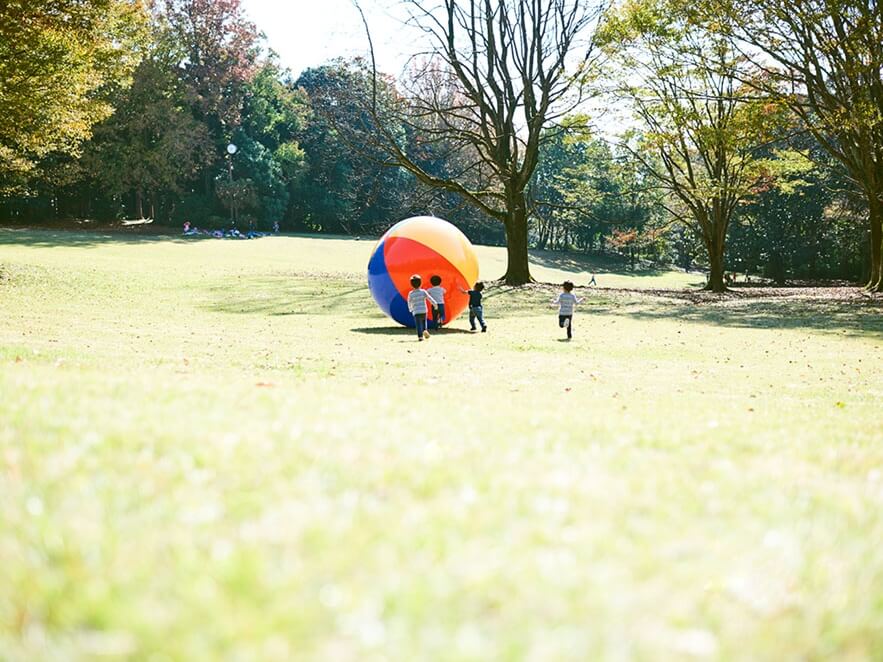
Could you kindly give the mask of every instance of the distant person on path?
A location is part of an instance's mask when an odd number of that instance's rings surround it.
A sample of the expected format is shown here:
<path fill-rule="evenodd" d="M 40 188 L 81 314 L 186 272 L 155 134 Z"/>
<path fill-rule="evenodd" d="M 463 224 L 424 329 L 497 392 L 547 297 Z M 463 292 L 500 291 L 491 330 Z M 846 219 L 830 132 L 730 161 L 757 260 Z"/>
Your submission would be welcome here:
<path fill-rule="evenodd" d="M 408 296 L 408 308 L 415 320 L 418 340 L 422 341 L 425 338 L 429 339 L 429 334 L 426 328 L 427 310 L 427 300 L 435 310 L 437 303 L 429 294 L 426 290 L 421 288 L 422 280 L 421 276 L 414 274 L 410 279 L 410 283 L 413 288 Z"/>
<path fill-rule="evenodd" d="M 590 278 L 589 286 L 597 286 L 596 277 L 594 271 L 591 275 L 591 280 Z"/>
<path fill-rule="evenodd" d="M 432 320 L 437 326 L 437 328 L 441 328 L 446 321 L 445 310 L 445 302 L 446 289 L 441 286 L 442 278 L 437 275 L 433 275 L 430 279 L 431 286 L 427 291 L 430 296 L 438 305 L 433 310 Z"/>
<path fill-rule="evenodd" d="M 483 282 L 479 281 L 474 284 L 473 289 L 467 290 L 460 288 L 461 292 L 465 293 L 469 295 L 469 319 L 472 332 L 476 330 L 476 320 L 479 322 L 482 332 L 487 332 L 487 326 L 483 317 L 483 306 L 482 301 L 483 297 L 482 292 L 484 288 Z"/>
<path fill-rule="evenodd" d="M 577 298 L 572 292 L 574 285 L 569 279 L 562 284 L 562 291 L 552 303 L 559 307 L 559 328 L 567 328 L 567 340 L 572 339 L 572 322 L 575 306 L 583 301 Z"/>

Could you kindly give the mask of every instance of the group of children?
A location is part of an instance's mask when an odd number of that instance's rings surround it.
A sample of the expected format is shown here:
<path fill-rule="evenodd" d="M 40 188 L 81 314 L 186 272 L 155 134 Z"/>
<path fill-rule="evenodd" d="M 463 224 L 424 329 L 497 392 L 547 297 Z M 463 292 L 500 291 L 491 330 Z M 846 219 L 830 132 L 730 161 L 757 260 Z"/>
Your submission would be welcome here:
<path fill-rule="evenodd" d="M 417 273 L 409 278 L 412 289 L 407 298 L 408 308 L 415 320 L 418 340 L 422 341 L 430 337 L 427 327 L 427 320 L 430 305 L 432 309 L 432 320 L 439 329 L 446 323 L 445 311 L 445 301 L 446 289 L 441 286 L 442 280 L 437 274 L 430 278 L 431 287 L 427 290 L 422 288 L 422 278 Z M 567 340 L 572 339 L 572 323 L 575 306 L 583 302 L 572 292 L 574 285 L 569 279 L 562 284 L 562 290 L 551 304 L 558 307 L 560 328 L 566 328 Z M 484 284 L 479 281 L 469 290 L 458 288 L 463 293 L 469 295 L 469 319 L 471 330 L 476 331 L 476 320 L 480 325 L 482 332 L 487 332 L 487 326 L 484 320 L 482 303 Z"/>
<path fill-rule="evenodd" d="M 415 320 L 418 338 L 421 342 L 425 338 L 429 338 L 429 333 L 427 329 L 428 306 L 432 306 L 432 320 L 440 329 L 446 321 L 444 297 L 447 291 L 441 285 L 441 277 L 434 274 L 430 279 L 431 287 L 427 290 L 422 288 L 422 277 L 416 274 L 409 279 L 412 289 L 408 297 L 408 307 Z M 458 289 L 469 296 L 469 319 L 472 332 L 476 330 L 476 321 L 480 322 L 481 332 L 487 332 L 487 326 L 483 317 L 482 293 L 484 286 L 482 282 L 476 282 L 472 290 Z"/>

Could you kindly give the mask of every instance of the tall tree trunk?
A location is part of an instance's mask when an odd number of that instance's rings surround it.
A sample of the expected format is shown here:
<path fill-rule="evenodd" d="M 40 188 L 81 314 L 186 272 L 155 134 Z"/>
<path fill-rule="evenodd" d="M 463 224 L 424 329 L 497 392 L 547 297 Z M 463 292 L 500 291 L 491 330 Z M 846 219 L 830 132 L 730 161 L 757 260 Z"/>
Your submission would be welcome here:
<path fill-rule="evenodd" d="M 715 205 L 710 217 L 706 217 L 706 224 L 704 228 L 704 242 L 708 253 L 710 270 L 708 281 L 705 289 L 717 293 L 722 293 L 726 291 L 724 268 L 724 260 L 726 236 L 726 230 L 729 220 L 722 212 L 719 205 Z"/>
<path fill-rule="evenodd" d="M 549 237 L 549 232 L 548 223 L 543 228 L 539 241 L 539 248 L 544 250 L 548 247 Z"/>
<path fill-rule="evenodd" d="M 867 288 L 875 292 L 883 292 L 883 256 L 881 252 L 883 248 L 883 203 L 872 194 L 869 198 L 870 242 L 870 276 Z"/>
<path fill-rule="evenodd" d="M 709 252 L 710 270 L 707 284 L 705 289 L 717 293 L 722 293 L 726 290 L 724 279 L 724 264 L 722 251 L 718 251 L 715 247 L 710 247 Z"/>
<path fill-rule="evenodd" d="M 522 285 L 532 281 L 529 268 L 528 251 L 528 225 L 526 201 L 523 191 L 514 191 L 508 197 L 508 214 L 504 224 L 506 232 L 508 264 L 504 280 L 507 285 Z"/>
<path fill-rule="evenodd" d="M 143 193 L 140 186 L 136 188 L 135 197 L 135 214 L 136 218 L 140 219 L 144 219 L 143 210 Z"/>
<path fill-rule="evenodd" d="M 785 272 L 784 259 L 780 252 L 778 250 L 771 252 L 769 264 L 769 274 L 772 278 L 775 284 L 779 286 L 784 286 L 786 281 L 786 276 Z"/>

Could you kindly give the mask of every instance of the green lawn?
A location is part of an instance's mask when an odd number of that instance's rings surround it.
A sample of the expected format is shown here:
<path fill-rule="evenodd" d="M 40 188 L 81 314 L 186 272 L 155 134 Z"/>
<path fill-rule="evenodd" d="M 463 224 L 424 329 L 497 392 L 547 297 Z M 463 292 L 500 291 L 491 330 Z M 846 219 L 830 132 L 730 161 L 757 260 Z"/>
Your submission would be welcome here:
<path fill-rule="evenodd" d="M 489 334 L 470 334 L 462 318 L 424 344 L 392 325 L 375 308 L 362 277 L 373 242 L 285 237 L 246 241 L 182 240 L 0 230 L 0 660 L 409 660 L 883 660 L 883 300 L 813 296 L 689 298 L 603 289 L 587 291 L 572 343 L 562 343 L 549 287 L 489 288 L 486 300 Z M 675 272 L 633 275 L 600 270 L 601 286 L 661 288 L 694 285 L 702 278 Z M 535 257 L 538 280 L 585 279 L 593 263 L 543 253 Z M 484 279 L 503 273 L 504 251 L 479 247 Z"/>

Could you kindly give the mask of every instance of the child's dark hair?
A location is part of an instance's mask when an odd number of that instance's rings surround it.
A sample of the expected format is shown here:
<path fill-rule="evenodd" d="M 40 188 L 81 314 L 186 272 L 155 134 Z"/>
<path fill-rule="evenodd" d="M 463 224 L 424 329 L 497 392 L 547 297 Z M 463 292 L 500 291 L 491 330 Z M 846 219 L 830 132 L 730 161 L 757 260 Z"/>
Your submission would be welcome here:
<path fill-rule="evenodd" d="M 484 288 L 484 283 L 478 280 L 475 284 L 473 289 L 478 292 L 481 292 Z"/>
<path fill-rule="evenodd" d="M 562 285 L 563 289 L 567 292 L 571 292 L 573 290 L 574 286 L 573 282 L 566 280 Z"/>
<path fill-rule="evenodd" d="M 415 288 L 419 288 L 420 287 L 422 283 L 422 279 L 420 275 L 415 274 L 411 276 L 410 281 L 411 286 Z"/>
<path fill-rule="evenodd" d="M 430 283 L 434 286 L 438 286 L 441 284 L 442 280 L 440 276 L 436 275 L 432 275 L 430 279 Z"/>

